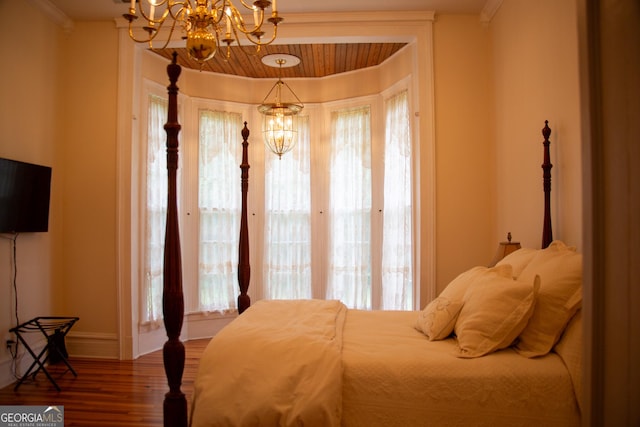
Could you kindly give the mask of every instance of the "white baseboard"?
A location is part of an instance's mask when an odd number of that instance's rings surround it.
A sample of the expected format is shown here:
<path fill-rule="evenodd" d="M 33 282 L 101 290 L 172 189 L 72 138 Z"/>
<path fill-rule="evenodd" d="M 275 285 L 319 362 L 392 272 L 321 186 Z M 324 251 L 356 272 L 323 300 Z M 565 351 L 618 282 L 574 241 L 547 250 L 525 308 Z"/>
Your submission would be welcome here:
<path fill-rule="evenodd" d="M 67 351 L 71 357 L 98 358 L 115 359 L 119 359 L 119 344 L 117 334 L 113 333 L 76 333 L 72 331 L 65 337 Z"/>

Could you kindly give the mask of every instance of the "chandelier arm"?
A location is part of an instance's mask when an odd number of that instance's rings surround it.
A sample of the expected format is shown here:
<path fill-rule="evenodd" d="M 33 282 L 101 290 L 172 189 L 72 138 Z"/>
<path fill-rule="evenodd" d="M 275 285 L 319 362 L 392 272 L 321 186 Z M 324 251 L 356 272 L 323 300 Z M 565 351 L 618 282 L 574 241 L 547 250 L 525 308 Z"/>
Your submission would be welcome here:
<path fill-rule="evenodd" d="M 163 12 L 161 17 L 157 20 L 153 20 L 149 22 L 158 23 L 159 25 L 160 28 L 163 25 L 167 18 L 170 14 L 171 10 L 170 8 L 166 8 Z"/>
<path fill-rule="evenodd" d="M 242 31 L 245 27 L 244 20 L 242 16 L 238 10 L 235 6 L 231 4 L 225 9 L 231 12 L 229 14 L 225 13 L 231 19 L 233 26 L 234 34 L 236 29 Z"/>
<path fill-rule="evenodd" d="M 141 30 L 145 30 L 149 36 L 145 38 L 139 38 L 134 34 L 132 22 L 129 22 L 129 35 L 131 39 L 135 42 L 140 43 L 147 43 L 151 46 L 152 41 L 153 41 L 159 32 L 160 26 L 158 28 L 152 27 L 145 27 Z M 153 30 L 147 30 L 147 28 L 151 28 Z"/>
<path fill-rule="evenodd" d="M 239 11 L 234 5 L 228 6 L 228 7 L 231 12 L 231 16 L 233 20 L 234 25 L 233 27 L 242 33 L 246 36 L 260 29 L 264 23 L 264 10 L 259 10 L 259 18 L 256 23 L 254 20 L 254 28 L 250 30 L 246 28 L 246 25 L 244 19 Z"/>
<path fill-rule="evenodd" d="M 167 4 L 167 8 L 163 12 L 162 16 L 158 19 L 151 20 L 149 16 L 145 12 L 143 7 L 140 7 L 140 13 L 145 20 L 149 23 L 149 26 L 142 27 L 142 30 L 146 31 L 149 37 L 143 38 L 139 38 L 135 36 L 133 28 L 133 22 L 135 18 L 129 19 L 129 35 L 132 40 L 139 43 L 148 43 L 151 49 L 155 49 L 152 44 L 155 39 L 163 27 L 166 20 L 167 16 L 171 15 L 173 22 L 166 41 L 160 49 L 166 48 L 173 34 L 177 20 L 173 14 L 171 9 L 174 5 L 170 4 L 168 0 L 164 0 L 158 3 L 152 2 L 148 4 L 152 4 L 156 7 Z"/>
<path fill-rule="evenodd" d="M 230 31 L 231 38 L 227 39 L 226 43 L 229 51 L 232 43 L 235 42 L 240 46 L 239 39 L 237 18 L 234 14 L 233 10 L 229 9 L 231 10 L 231 15 L 227 15 L 230 22 L 231 22 L 230 27 L 231 33 Z M 243 21 L 241 25 L 244 25 Z M 240 19 L 242 19 L 241 16 Z"/>
<path fill-rule="evenodd" d="M 157 20 L 153 19 L 150 19 L 150 15 L 147 14 L 142 6 L 142 2 L 140 2 L 140 13 L 145 20 L 150 23 L 154 23 L 162 24 L 166 18 L 167 12 L 169 8 L 165 9 L 163 13 L 161 18 Z M 169 0 L 163 0 L 156 4 L 153 0 L 147 2 L 149 6 L 153 6 L 155 10 L 155 8 L 160 7 L 167 3 Z"/>
<path fill-rule="evenodd" d="M 248 30 L 241 15 L 236 8 L 230 8 L 231 12 L 231 18 L 233 21 L 232 32 L 235 37 L 235 40 L 239 47 L 248 55 L 254 55 L 260 52 L 260 46 L 270 44 L 277 38 L 277 24 L 273 24 L 274 31 L 271 37 L 267 42 L 262 39 L 263 32 L 259 32 L 260 35 L 255 39 L 250 37 L 261 28 L 264 22 L 264 15 L 262 12 L 260 18 L 259 25 L 255 28 L 251 30 Z M 258 47 L 255 52 L 248 52 L 240 42 L 240 38 L 238 32 L 244 35 L 247 41 Z"/>
<path fill-rule="evenodd" d="M 171 1 L 167 1 L 167 9 L 172 19 L 175 20 L 181 21 L 185 19 L 184 16 L 188 10 L 192 10 L 192 7 L 189 1 L 173 1 L 169 0 Z M 176 13 L 173 12 L 176 7 L 178 8 Z"/>
<path fill-rule="evenodd" d="M 163 44 L 160 48 L 154 48 L 152 44 L 153 40 L 155 39 L 155 35 L 154 35 L 152 39 L 149 40 L 149 45 L 150 49 L 154 50 L 157 49 L 165 49 L 168 45 L 170 41 L 172 38 L 176 25 L 178 21 L 174 20 L 170 28 L 169 33 L 166 39 Z M 155 34 L 157 34 L 156 35 L 161 31 L 157 30 Z"/>
<path fill-rule="evenodd" d="M 131 23 L 129 23 L 129 35 L 132 40 L 137 43 L 149 43 L 151 40 L 151 38 L 142 39 L 138 39 L 133 32 L 133 27 Z"/>
<path fill-rule="evenodd" d="M 252 10 L 254 9 L 254 5 L 253 4 L 249 4 L 244 1 L 245 0 L 240 0 L 240 3 L 246 8 L 250 10 Z M 271 2 L 268 3 L 271 4 Z M 264 10 L 263 8 L 262 10 Z"/>
<path fill-rule="evenodd" d="M 255 40 L 250 37 L 251 33 L 252 32 L 246 33 L 246 39 L 251 43 L 258 46 L 267 45 L 271 44 L 276 38 L 277 36 L 277 25 L 274 25 L 274 29 L 273 33 L 271 37 L 268 41 L 264 41 L 262 38 L 257 38 L 259 39 Z"/>

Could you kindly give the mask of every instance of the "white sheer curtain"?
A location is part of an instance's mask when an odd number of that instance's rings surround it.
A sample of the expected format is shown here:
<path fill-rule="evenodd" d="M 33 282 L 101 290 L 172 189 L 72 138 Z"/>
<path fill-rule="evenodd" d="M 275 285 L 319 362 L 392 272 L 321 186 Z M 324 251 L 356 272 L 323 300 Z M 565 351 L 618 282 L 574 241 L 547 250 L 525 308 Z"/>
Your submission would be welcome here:
<path fill-rule="evenodd" d="M 309 127 L 308 117 L 302 115 L 298 122 L 299 126 L 297 143 L 292 151 L 280 157 L 266 151 L 265 162 L 265 219 L 263 277 L 264 294 L 266 299 L 304 299 L 312 297 L 311 260 L 311 191 Z"/>
<path fill-rule="evenodd" d="M 340 110 L 331 112 L 330 184 L 329 193 L 329 242 L 327 288 L 327 298 L 338 299 L 351 308 L 371 309 L 371 148 L 370 107 L 366 107 Z"/>
<path fill-rule="evenodd" d="M 241 205 L 240 168 L 242 149 L 242 116 L 238 113 L 204 110 L 199 111 L 199 131 L 198 176 L 199 188 L 198 195 L 199 217 L 199 305 L 201 311 L 222 311 L 236 308 L 238 294 L 237 275 L 239 227 Z"/>
<path fill-rule="evenodd" d="M 163 267 L 165 229 L 167 204 L 166 134 L 164 127 L 167 117 L 168 103 L 166 99 L 153 95 L 149 95 L 148 102 L 148 113 L 146 159 L 146 185 L 145 190 L 146 196 L 145 223 L 145 251 L 144 268 L 145 276 L 141 299 L 141 323 L 159 321 L 162 317 Z"/>
<path fill-rule="evenodd" d="M 401 310 L 410 310 L 413 306 L 412 236 L 412 149 L 407 91 L 404 91 L 385 101 L 385 131 L 384 184 L 384 204 L 382 262 L 382 309 Z"/>

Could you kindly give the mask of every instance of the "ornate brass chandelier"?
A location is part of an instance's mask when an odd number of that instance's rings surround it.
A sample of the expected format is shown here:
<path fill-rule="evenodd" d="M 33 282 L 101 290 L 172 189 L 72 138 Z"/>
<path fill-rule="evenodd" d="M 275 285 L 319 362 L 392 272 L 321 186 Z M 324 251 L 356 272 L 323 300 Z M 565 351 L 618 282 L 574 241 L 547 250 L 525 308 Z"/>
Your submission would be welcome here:
<path fill-rule="evenodd" d="M 271 151 L 280 157 L 294 147 L 297 141 L 298 127 L 298 115 L 304 107 L 302 103 L 289 86 L 281 80 L 282 67 L 296 66 L 300 61 L 298 57 L 286 54 L 272 54 L 264 56 L 261 60 L 266 65 L 279 68 L 279 76 L 277 81 L 265 97 L 262 104 L 258 106 L 258 110 L 262 115 L 262 130 L 265 143 Z M 285 100 L 282 91 L 283 87 L 287 89 L 292 96 Z M 272 102 L 266 102 L 271 94 L 275 95 Z"/>
<path fill-rule="evenodd" d="M 202 65 L 216 54 L 218 48 L 226 44 L 227 48 L 226 56 L 230 57 L 230 45 L 235 42 L 240 45 L 241 34 L 259 50 L 261 45 L 267 45 L 274 41 L 277 36 L 277 26 L 284 19 L 279 17 L 276 7 L 276 0 L 255 0 L 251 5 L 240 0 L 242 6 L 253 18 L 253 24 L 247 25 L 238 8 L 229 0 L 131 0 L 129 12 L 122 15 L 129 23 L 129 35 L 135 42 L 148 43 L 150 48 L 155 49 L 153 42 L 160 33 L 167 34 L 159 48 L 166 48 L 177 26 L 181 28 L 189 56 Z M 133 25 L 140 15 L 147 23 L 140 28 Z M 265 38 L 266 22 L 272 23 L 271 37 Z M 271 6 L 271 14 L 265 20 L 266 10 Z M 169 32 L 160 31 L 164 29 Z"/>

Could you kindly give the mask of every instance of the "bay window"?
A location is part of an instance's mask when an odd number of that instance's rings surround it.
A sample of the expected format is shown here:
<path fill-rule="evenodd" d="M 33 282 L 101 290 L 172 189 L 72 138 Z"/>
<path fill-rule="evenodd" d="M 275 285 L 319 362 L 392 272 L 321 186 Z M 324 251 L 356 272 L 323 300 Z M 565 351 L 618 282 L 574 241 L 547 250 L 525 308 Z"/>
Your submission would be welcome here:
<path fill-rule="evenodd" d="M 252 286 L 261 299 L 338 298 L 350 307 L 366 309 L 413 309 L 415 299 L 413 259 L 414 252 L 413 154 L 407 89 L 384 99 L 380 96 L 327 104 L 304 110 L 295 148 L 280 158 L 263 148 L 257 113 L 241 113 L 216 106 L 189 109 L 198 119 L 186 117 L 185 122 L 198 123 L 197 130 L 180 145 L 194 160 L 183 167 L 182 191 L 198 209 L 183 208 L 181 214 L 183 251 L 198 261 L 183 263 L 188 283 L 184 286 L 187 312 L 223 312 L 235 309 L 238 292 L 237 271 L 240 200 L 241 129 L 243 120 L 251 119 L 256 123 L 249 139 L 250 163 L 257 162 L 250 175 L 249 203 L 260 227 L 249 228 L 249 232 L 260 245 L 252 245 Z M 143 160 L 146 179 L 143 201 L 147 229 L 142 247 L 146 280 L 141 283 L 141 321 L 158 320 L 161 315 L 163 224 L 166 207 L 166 168 L 163 125 L 166 118 L 166 100 L 149 95 L 146 155 Z"/>

